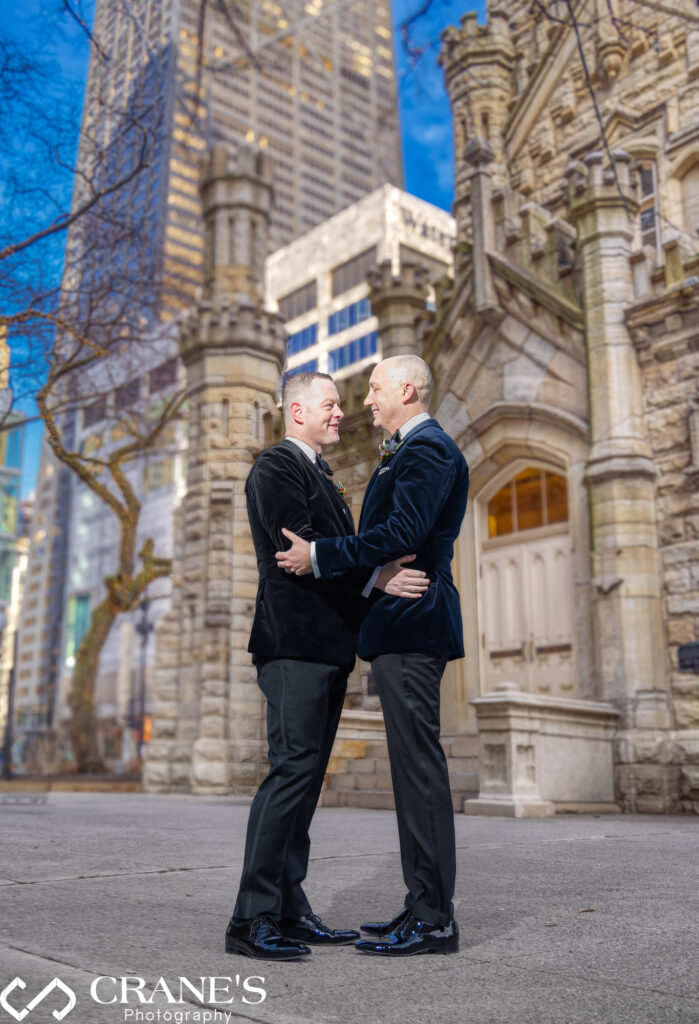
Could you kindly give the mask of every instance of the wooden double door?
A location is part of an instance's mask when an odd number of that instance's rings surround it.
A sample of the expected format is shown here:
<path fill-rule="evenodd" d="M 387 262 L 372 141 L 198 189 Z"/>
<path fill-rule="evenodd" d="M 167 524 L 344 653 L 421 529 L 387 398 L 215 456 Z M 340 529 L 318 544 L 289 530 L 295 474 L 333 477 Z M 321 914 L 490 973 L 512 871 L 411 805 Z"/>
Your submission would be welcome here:
<path fill-rule="evenodd" d="M 482 548 L 479 574 L 483 692 L 491 692 L 499 682 L 513 682 L 527 692 L 566 696 L 576 696 L 576 664 L 574 638 L 574 593 L 571 540 L 566 523 L 543 532 L 519 533 L 485 542 Z"/>

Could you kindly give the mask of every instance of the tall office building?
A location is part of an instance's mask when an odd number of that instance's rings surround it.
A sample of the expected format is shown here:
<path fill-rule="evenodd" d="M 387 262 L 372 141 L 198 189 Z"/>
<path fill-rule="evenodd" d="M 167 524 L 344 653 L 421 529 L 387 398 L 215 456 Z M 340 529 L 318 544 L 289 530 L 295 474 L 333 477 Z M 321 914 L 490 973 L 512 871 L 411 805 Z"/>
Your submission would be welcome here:
<path fill-rule="evenodd" d="M 248 143 L 270 152 L 275 166 L 275 202 L 270 231 L 272 249 L 288 243 L 387 182 L 402 184 L 390 0 L 239 0 L 234 4 L 211 0 L 98 0 L 93 29 L 94 47 L 86 88 L 73 205 L 103 192 L 89 218 L 77 221 L 68 235 L 62 301 L 82 321 L 96 308 L 114 323 L 120 314 L 142 335 L 144 348 L 158 335 L 158 327 L 192 305 L 202 280 L 204 245 L 198 186 L 199 161 L 209 145 Z M 85 544 L 83 497 L 73 475 L 44 448 L 37 493 L 37 513 L 29 558 L 26 608 L 20 624 L 17 704 L 27 736 L 39 737 L 59 716 L 71 654 L 100 595 L 102 577 L 74 579 L 88 549 L 98 565 L 111 542 L 93 530 Z M 103 416 L 122 399 L 106 382 L 99 397 L 77 410 L 65 426 L 78 446 L 110 433 Z M 121 695 L 128 693 L 127 668 L 106 651 L 104 671 L 119 674 Z M 93 386 L 80 381 L 81 394 Z"/>
<path fill-rule="evenodd" d="M 91 63 L 85 101 L 80 166 L 91 168 L 85 187 L 123 182 L 144 158 L 148 165 L 106 200 L 105 210 L 118 212 L 118 244 L 113 246 L 149 319 L 165 320 L 190 305 L 201 281 L 203 239 L 197 183 L 199 160 L 209 144 L 222 143 L 233 149 L 241 140 L 268 150 L 275 163 L 275 204 L 270 231 L 271 249 L 284 245 L 385 183 L 402 184 L 402 176 L 389 0 L 242 0 L 234 5 L 198 0 L 99 0 L 93 35 L 109 61 L 95 57 Z"/>

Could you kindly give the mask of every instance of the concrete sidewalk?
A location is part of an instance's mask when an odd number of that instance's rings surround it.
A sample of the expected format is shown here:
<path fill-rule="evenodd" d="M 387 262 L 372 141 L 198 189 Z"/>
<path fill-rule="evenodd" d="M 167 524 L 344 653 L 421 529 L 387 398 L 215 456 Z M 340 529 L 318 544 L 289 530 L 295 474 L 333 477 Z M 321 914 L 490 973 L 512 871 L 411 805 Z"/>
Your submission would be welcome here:
<path fill-rule="evenodd" d="M 427 1022 L 462 1024 L 686 1024 L 699 1021 L 699 821 L 695 818 L 635 816 L 569 817 L 521 821 L 457 816 L 458 871 L 456 905 L 462 948 L 456 956 L 424 956 L 393 961 L 359 955 L 353 948 L 317 949 L 305 963 L 272 964 L 224 954 L 223 937 L 239 878 L 248 805 L 237 800 L 130 794 L 51 793 L 44 805 L 0 803 L 0 993 L 18 976 L 26 985 L 4 996 L 13 1013 L 0 1005 L 0 1024 L 12 1021 L 54 977 L 73 990 L 78 1004 L 64 1018 L 70 1024 L 114 1024 L 133 1021 L 221 1022 L 255 1021 L 265 1024 L 379 1024 Z M 307 891 L 315 909 L 330 925 L 346 927 L 397 912 L 403 899 L 395 818 L 392 812 L 321 808 L 316 815 Z M 145 979 L 146 998 L 161 977 L 177 999 L 181 976 L 201 987 L 200 978 L 230 978 L 216 1014 L 205 991 L 205 1005 L 185 986 L 185 1003 L 168 1004 L 163 987 L 151 1003 L 139 1005 L 136 993 L 126 993 L 127 1003 L 98 1004 L 90 997 L 90 986 L 100 975 L 118 979 L 130 975 Z M 69 1002 L 65 992 L 53 991 L 25 1016 L 26 1024 L 51 1023 Z M 100 999 L 114 998 L 122 982 L 103 981 L 96 986 Z M 243 990 L 246 977 L 251 985 L 267 995 Z"/>

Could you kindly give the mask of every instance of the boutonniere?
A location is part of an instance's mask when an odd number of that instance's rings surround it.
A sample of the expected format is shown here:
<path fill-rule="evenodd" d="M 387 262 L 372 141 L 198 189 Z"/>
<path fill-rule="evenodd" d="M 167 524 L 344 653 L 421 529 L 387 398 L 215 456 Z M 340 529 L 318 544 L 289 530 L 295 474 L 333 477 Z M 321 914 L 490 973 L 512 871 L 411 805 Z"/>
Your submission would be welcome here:
<path fill-rule="evenodd" d="M 341 482 L 338 481 L 334 483 L 335 487 L 340 496 L 344 499 L 347 493 L 346 489 Z"/>
<path fill-rule="evenodd" d="M 397 441 L 392 439 L 383 441 L 378 445 L 379 462 L 382 463 L 396 452 L 404 442 L 403 440 Z"/>

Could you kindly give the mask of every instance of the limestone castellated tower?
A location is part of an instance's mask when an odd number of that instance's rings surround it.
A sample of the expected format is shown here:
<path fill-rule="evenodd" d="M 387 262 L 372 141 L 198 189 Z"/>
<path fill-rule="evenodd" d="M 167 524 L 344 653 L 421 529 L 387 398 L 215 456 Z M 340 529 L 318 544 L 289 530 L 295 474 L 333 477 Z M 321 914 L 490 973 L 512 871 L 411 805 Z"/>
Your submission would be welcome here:
<path fill-rule="evenodd" d="M 510 33 L 509 16 L 504 7 L 492 7 L 486 26 L 479 26 L 476 12 L 469 12 L 463 16 L 460 29 L 449 28 L 442 34 L 444 45 L 440 57 L 451 105 L 454 126 L 455 160 L 455 199 L 453 212 L 457 222 L 457 238 L 461 242 L 470 236 L 470 209 L 471 171 L 463 156 L 465 148 L 472 139 L 479 137 L 488 141 L 493 151 L 491 171 L 494 189 L 509 184 L 505 147 L 505 128 L 513 94 L 513 78 L 515 55 Z"/>
<path fill-rule="evenodd" d="M 631 780 L 624 776 L 638 774 L 639 766 L 626 764 L 625 749 L 641 741 L 650 730 L 666 730 L 672 725 L 667 687 L 662 616 L 662 585 L 659 562 L 655 490 L 656 470 L 645 430 L 641 373 L 624 315 L 634 298 L 631 257 L 635 221 L 638 211 L 638 185 L 629 155 L 619 149 L 613 155 L 616 174 L 605 164 L 602 152 L 591 152 L 582 162 L 569 166 L 569 218 L 577 227 L 582 279 L 586 299 L 585 318 L 590 388 L 590 449 L 586 473 L 590 499 L 594 600 L 603 697 L 621 710 L 620 729 L 617 739 L 617 779 L 620 796 L 624 799 Z M 673 767 L 658 763 L 643 765 L 643 772 L 655 775 L 655 791 L 660 797 L 674 789 Z"/>
<path fill-rule="evenodd" d="M 256 560 L 246 518 L 244 483 L 255 456 L 264 446 L 264 415 L 276 405 L 284 356 L 284 334 L 281 318 L 263 309 L 263 278 L 274 177 L 269 159 L 242 147 L 234 160 L 225 149 L 215 148 L 202 164 L 201 185 L 206 243 L 204 296 L 199 304 L 181 323 L 180 352 L 187 371 L 189 438 L 186 493 L 176 514 L 172 609 L 165 615 L 158 632 L 153 733 L 143 783 L 148 790 L 178 790 L 205 793 L 241 792 L 255 787 L 265 756 L 262 702 L 247 647 L 257 585 Z"/>

